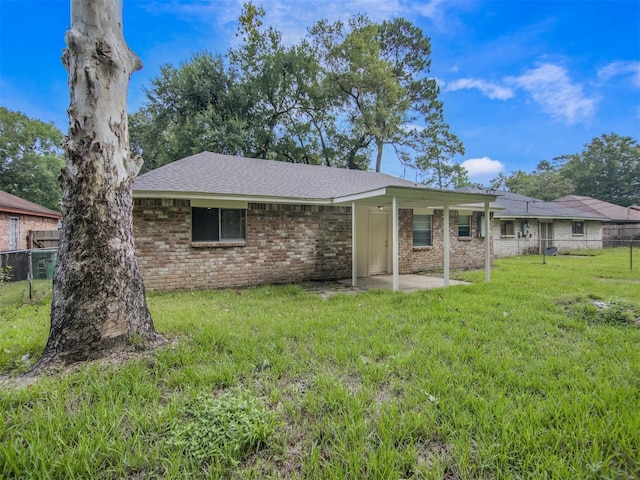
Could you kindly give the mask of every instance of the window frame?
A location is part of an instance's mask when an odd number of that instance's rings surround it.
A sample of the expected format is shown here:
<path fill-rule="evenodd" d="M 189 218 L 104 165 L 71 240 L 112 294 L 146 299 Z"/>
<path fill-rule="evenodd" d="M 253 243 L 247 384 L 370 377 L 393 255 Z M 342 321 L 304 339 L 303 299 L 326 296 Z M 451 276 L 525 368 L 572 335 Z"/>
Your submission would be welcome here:
<path fill-rule="evenodd" d="M 247 209 L 238 208 L 205 207 L 191 206 L 191 243 L 197 245 L 203 245 L 212 244 L 216 245 L 233 244 L 246 244 L 247 232 L 246 223 L 247 213 Z M 232 213 L 235 215 L 240 212 L 239 225 L 225 226 L 225 214 Z M 216 225 L 202 226 L 198 229 L 194 228 L 198 216 L 200 221 L 206 221 L 208 220 L 216 222 Z M 232 236 L 228 236 L 228 230 L 239 226 L 242 237 Z M 206 212 L 210 212 L 210 215 L 201 215 Z M 198 215 L 193 214 L 197 209 Z"/>
<path fill-rule="evenodd" d="M 472 215 L 468 214 L 469 215 L 462 215 L 458 214 L 458 237 L 467 239 L 472 237 Z M 461 218 L 467 218 L 466 224 L 461 224 Z M 463 228 L 467 229 L 467 234 L 461 233 L 464 231 L 460 229 Z"/>
<path fill-rule="evenodd" d="M 585 222 L 583 221 L 573 221 L 572 224 L 572 235 L 575 236 L 584 236 L 585 232 Z M 579 225 L 579 231 L 577 231 L 577 226 Z"/>
<path fill-rule="evenodd" d="M 8 221 L 9 250 L 19 250 L 20 246 L 20 217 L 9 216 Z"/>
<path fill-rule="evenodd" d="M 433 246 L 433 214 L 413 214 L 412 223 L 412 246 L 415 248 L 424 248 Z M 425 244 L 416 244 L 416 235 L 417 231 L 419 233 L 424 232 L 428 232 L 428 237 Z M 428 219 L 428 228 L 424 228 L 416 229 L 416 221 L 423 217 Z"/>
<path fill-rule="evenodd" d="M 503 237 L 515 237 L 515 222 L 512 220 L 501 220 L 500 223 L 500 236 Z"/>

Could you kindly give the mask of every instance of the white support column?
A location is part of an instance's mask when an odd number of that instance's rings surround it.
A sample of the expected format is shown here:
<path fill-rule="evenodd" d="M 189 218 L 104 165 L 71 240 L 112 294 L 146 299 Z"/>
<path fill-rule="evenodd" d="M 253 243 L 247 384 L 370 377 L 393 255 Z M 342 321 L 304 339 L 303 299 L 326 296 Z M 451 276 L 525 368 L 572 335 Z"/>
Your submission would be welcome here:
<path fill-rule="evenodd" d="M 490 208 L 489 210 L 490 203 L 486 200 L 484 209 L 485 231 L 485 261 L 485 282 L 490 282 L 491 270 L 491 231 Z"/>
<path fill-rule="evenodd" d="M 355 200 L 352 204 L 352 253 L 352 288 L 357 286 L 357 233 L 356 208 L 356 203 Z"/>
<path fill-rule="evenodd" d="M 450 234 L 449 230 L 450 220 L 449 222 L 450 212 L 449 205 L 445 203 L 444 208 L 443 237 L 444 242 L 443 246 L 444 250 L 444 286 L 448 286 L 449 284 L 450 253 Z"/>
<path fill-rule="evenodd" d="M 398 214 L 398 209 L 397 200 L 395 195 L 392 200 L 392 214 L 393 232 L 392 236 L 393 250 L 393 291 L 399 291 L 399 236 L 398 231 L 399 227 Z"/>

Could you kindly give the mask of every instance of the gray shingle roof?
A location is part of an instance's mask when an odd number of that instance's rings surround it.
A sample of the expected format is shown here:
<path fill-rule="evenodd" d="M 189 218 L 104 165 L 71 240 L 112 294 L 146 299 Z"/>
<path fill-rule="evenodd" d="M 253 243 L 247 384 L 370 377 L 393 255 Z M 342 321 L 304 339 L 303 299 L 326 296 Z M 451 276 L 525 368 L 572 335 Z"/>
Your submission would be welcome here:
<path fill-rule="evenodd" d="M 554 202 L 548 202 L 538 199 L 505 191 L 497 190 L 491 190 L 468 187 L 463 187 L 458 190 L 471 193 L 494 193 L 497 197 L 496 201 L 491 204 L 504 209 L 495 213 L 495 218 L 564 218 L 604 220 L 603 216 L 590 212 L 586 212 L 564 206 Z"/>
<path fill-rule="evenodd" d="M 428 189 L 422 185 L 385 174 L 365 171 L 343 169 L 312 165 L 287 163 L 276 161 L 248 158 L 204 152 L 174 162 L 144 174 L 136 179 L 134 185 L 134 192 L 171 192 L 189 194 L 241 195 L 246 196 L 302 198 L 313 199 L 332 199 L 388 187 L 407 187 Z"/>

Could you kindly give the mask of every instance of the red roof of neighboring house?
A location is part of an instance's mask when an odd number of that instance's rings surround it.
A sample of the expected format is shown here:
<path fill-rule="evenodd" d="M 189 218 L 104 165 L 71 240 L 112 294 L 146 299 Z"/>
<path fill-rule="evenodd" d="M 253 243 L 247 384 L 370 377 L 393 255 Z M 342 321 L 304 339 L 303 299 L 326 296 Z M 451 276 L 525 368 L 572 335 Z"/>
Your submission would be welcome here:
<path fill-rule="evenodd" d="M 0 212 L 4 212 L 27 215 L 59 219 L 61 218 L 61 214 L 55 211 L 3 191 L 0 191 Z"/>
<path fill-rule="evenodd" d="M 640 222 L 640 212 L 634 207 L 625 207 L 587 196 L 572 195 L 568 195 L 553 201 L 559 204 L 587 212 L 599 214 L 609 218 L 610 221 L 617 222 Z"/>

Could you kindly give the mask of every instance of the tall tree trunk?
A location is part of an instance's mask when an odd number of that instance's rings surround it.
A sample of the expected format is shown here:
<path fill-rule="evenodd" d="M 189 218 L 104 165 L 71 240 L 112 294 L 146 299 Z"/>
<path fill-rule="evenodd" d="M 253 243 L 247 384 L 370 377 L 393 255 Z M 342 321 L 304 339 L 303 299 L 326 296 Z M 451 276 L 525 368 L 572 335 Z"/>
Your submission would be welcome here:
<path fill-rule="evenodd" d="M 381 170 L 381 166 L 383 154 L 384 144 L 379 138 L 376 138 L 376 146 L 377 150 L 376 163 L 375 171 L 379 173 Z"/>
<path fill-rule="evenodd" d="M 129 149 L 126 108 L 128 83 L 131 74 L 142 67 L 141 61 L 125 44 L 122 28 L 122 0 L 72 0 L 72 25 L 65 37 L 67 46 L 61 59 L 69 74 L 70 102 L 68 113 L 70 122 L 65 151 L 66 166 L 60 176 L 63 192 L 62 209 L 63 221 L 56 269 L 54 274 L 50 335 L 43 355 L 32 371 L 36 372 L 54 363 L 67 363 L 100 357 L 133 343 L 139 345 L 159 344 L 164 338 L 156 332 L 146 303 L 144 287 L 135 256 L 132 228 L 132 183 L 142 164 L 140 157 L 131 158 Z"/>

